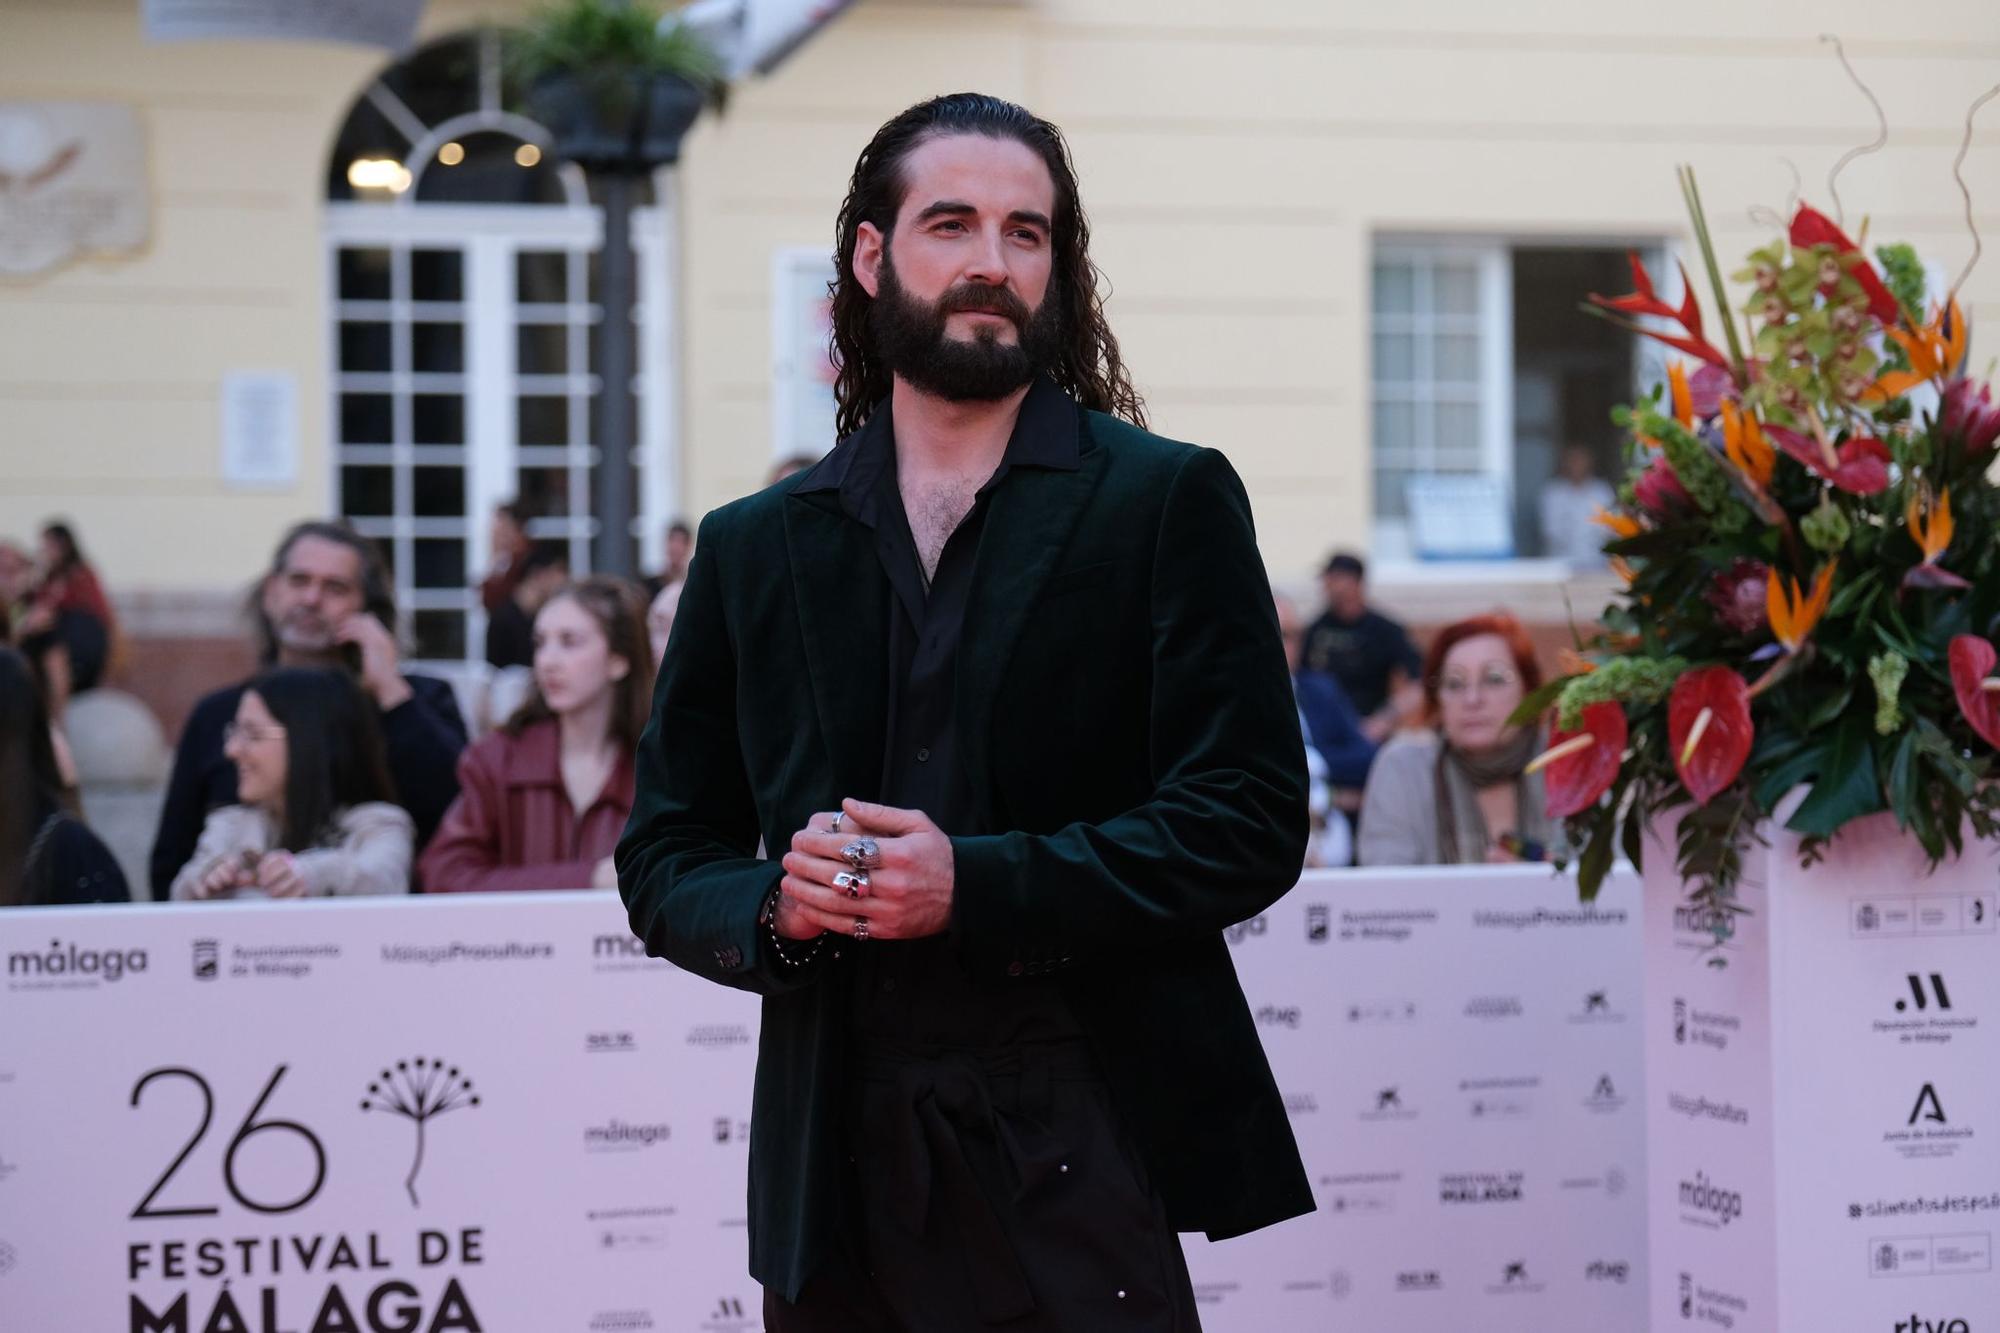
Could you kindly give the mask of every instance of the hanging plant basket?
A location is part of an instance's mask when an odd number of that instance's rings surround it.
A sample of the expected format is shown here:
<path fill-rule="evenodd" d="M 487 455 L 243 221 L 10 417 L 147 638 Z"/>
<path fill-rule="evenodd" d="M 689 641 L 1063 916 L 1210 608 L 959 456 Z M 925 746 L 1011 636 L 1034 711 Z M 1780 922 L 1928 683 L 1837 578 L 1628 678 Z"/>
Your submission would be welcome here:
<path fill-rule="evenodd" d="M 678 161 L 685 136 L 695 123 L 707 98 L 703 90 L 685 78 L 671 74 L 636 72 L 610 75 L 564 71 L 546 74 L 531 86 L 526 101 L 526 113 L 550 131 L 555 152 L 592 172 L 644 173 Z"/>

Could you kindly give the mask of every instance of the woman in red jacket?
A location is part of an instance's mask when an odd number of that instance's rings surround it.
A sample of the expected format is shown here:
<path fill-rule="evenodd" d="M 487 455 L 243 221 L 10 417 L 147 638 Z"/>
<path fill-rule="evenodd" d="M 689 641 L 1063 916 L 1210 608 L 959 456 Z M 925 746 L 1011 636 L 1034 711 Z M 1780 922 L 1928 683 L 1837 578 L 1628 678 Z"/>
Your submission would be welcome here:
<path fill-rule="evenodd" d="M 617 882 L 610 857 L 632 807 L 634 785 L 632 755 L 650 708 L 653 674 L 640 589 L 624 580 L 599 574 L 565 586 L 544 603 L 534 622 L 534 693 L 502 728 L 466 749 L 458 764 L 460 793 L 419 863 L 421 886 L 428 892 L 611 887 Z"/>

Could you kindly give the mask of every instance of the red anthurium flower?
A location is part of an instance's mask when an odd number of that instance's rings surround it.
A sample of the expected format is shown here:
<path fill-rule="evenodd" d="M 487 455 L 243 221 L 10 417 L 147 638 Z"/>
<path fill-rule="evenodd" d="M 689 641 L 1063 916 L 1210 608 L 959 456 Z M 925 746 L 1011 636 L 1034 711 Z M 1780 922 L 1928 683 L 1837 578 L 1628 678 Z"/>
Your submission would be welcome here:
<path fill-rule="evenodd" d="M 1871 437 L 1850 439 L 1839 445 L 1832 460 L 1812 437 L 1778 426 L 1767 424 L 1762 427 L 1765 436 L 1814 473 L 1843 491 L 1863 496 L 1876 494 L 1887 488 L 1889 479 L 1887 465 L 1892 455 L 1884 441 Z"/>
<path fill-rule="evenodd" d="M 1676 770 L 1698 804 L 1705 804 L 1734 781 L 1748 759 L 1754 735 L 1747 682 L 1735 670 L 1719 665 L 1685 672 L 1676 683 L 1668 700 L 1668 735 Z"/>
<path fill-rule="evenodd" d="M 1548 754 L 1556 756 L 1546 763 L 1544 781 L 1548 815 L 1553 819 L 1567 818 L 1592 806 L 1616 779 L 1628 739 L 1628 723 L 1621 704 L 1609 701 L 1586 706 L 1581 714 L 1582 729 L 1575 731 L 1554 730 Z M 1575 744 L 1585 738 L 1589 744 Z"/>
<path fill-rule="evenodd" d="M 1807 206 L 1801 204 L 1791 223 L 1789 239 L 1794 246 L 1807 247 L 1823 244 L 1832 245 L 1842 256 L 1859 255 L 1859 248 L 1830 218 Z M 1883 283 L 1872 264 L 1860 257 L 1848 269 L 1867 294 L 1870 312 L 1887 328 L 1895 328 L 1901 313 L 1899 304 Z"/>
<path fill-rule="evenodd" d="M 2000 748 L 2000 691 L 1986 688 L 1991 682 L 1989 675 L 2000 655 L 1986 639 L 1970 635 L 1960 635 L 1953 638 L 1948 648 L 1948 664 L 1954 692 L 1962 713 L 1975 732 L 1996 748 Z"/>

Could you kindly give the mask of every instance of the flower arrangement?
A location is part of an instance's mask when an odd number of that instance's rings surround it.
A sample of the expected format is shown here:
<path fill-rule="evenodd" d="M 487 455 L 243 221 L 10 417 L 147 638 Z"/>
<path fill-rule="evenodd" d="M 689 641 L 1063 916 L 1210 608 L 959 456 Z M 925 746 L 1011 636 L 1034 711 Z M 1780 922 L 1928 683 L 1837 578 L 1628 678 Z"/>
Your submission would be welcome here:
<path fill-rule="evenodd" d="M 1691 171 L 1681 181 L 1720 317 L 1719 348 L 1685 275 L 1680 305 L 1664 302 L 1635 254 L 1633 294 L 1590 297 L 1590 310 L 1684 353 L 1661 390 L 1617 414 L 1632 434 L 1631 469 L 1615 510 L 1599 516 L 1611 534 L 1605 549 L 1627 587 L 1603 617 L 1603 631 L 1568 656 L 1566 672 L 1527 700 L 1515 717 L 1526 723 L 1556 708 L 1550 748 L 1541 756 L 1551 816 L 1565 820 L 1585 897 L 1593 896 L 1620 847 L 1637 864 L 1647 822 L 1677 812 L 1676 868 L 1727 937 L 1744 843 L 1795 786 L 1810 790 L 1788 817 L 1809 865 L 1850 820 L 1888 810 L 1935 864 L 1960 850 L 1966 828 L 1982 839 L 2000 834 L 2000 784 L 1993 781 L 2000 738 L 2000 679 L 1992 678 L 2000 620 L 2000 492 L 1988 475 L 2000 443 L 2000 410 L 1988 385 L 1965 375 L 1969 330 L 1954 294 L 1926 307 L 1923 267 L 1907 245 L 1882 245 L 1871 258 L 1828 216 L 1800 206 L 1783 237 L 1754 252 L 1734 278 L 1750 295 L 1731 309 Z"/>

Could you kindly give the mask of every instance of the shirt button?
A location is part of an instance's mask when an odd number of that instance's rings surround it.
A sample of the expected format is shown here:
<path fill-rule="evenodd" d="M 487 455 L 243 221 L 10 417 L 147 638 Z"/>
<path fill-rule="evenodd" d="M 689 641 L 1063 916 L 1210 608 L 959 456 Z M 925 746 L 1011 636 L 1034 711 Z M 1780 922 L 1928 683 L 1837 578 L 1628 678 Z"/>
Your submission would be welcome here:
<path fill-rule="evenodd" d="M 885 992 L 894 992 L 897 988 L 897 982 L 892 978 L 888 978 L 883 981 L 882 988 Z"/>
<path fill-rule="evenodd" d="M 915 755 L 918 762 L 927 762 L 930 755 L 928 748 L 919 748 Z"/>

